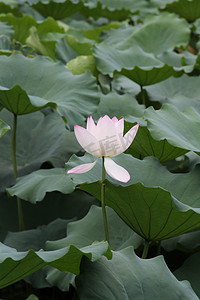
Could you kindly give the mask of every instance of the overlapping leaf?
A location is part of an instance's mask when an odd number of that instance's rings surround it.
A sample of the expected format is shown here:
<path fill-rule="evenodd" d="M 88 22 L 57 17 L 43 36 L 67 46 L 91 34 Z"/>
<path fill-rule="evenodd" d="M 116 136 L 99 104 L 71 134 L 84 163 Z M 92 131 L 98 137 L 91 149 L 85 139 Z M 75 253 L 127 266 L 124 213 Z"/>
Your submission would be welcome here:
<path fill-rule="evenodd" d="M 157 257 L 149 260 L 143 260 L 136 256 L 131 247 L 113 253 L 113 258 L 111 261 L 107 261 L 103 258 L 94 263 L 84 260 L 81 267 L 81 274 L 76 279 L 76 284 L 79 296 L 84 300 L 97 298 L 100 300 L 119 300 L 124 299 L 129 300 L 136 299 L 140 300 L 144 299 L 146 300 L 159 299 L 168 300 L 170 299 L 177 300 L 181 299 L 186 300 L 197 300 L 198 298 L 192 289 L 189 283 L 185 281 L 179 282 L 173 275 L 168 268 L 162 256 Z"/>
<path fill-rule="evenodd" d="M 171 76 L 180 76 L 184 69 L 184 66 L 181 67 L 181 63 L 179 67 L 173 64 L 167 64 L 163 62 L 162 54 L 164 51 L 171 50 L 176 46 L 187 43 L 189 38 L 189 33 L 187 23 L 183 20 L 178 19 L 175 15 L 164 14 L 159 16 L 152 16 L 147 19 L 144 24 L 133 27 L 122 28 L 111 32 L 101 45 L 95 45 L 94 54 L 96 58 L 97 68 L 104 74 L 108 74 L 119 73 L 126 76 L 141 85 L 149 85 L 166 79 Z M 173 35 L 175 31 L 177 35 Z M 160 38 L 156 39 L 158 35 Z M 181 62 L 181 56 L 179 60 Z M 161 60 L 159 57 L 160 54 Z"/>
<path fill-rule="evenodd" d="M 174 78 L 172 77 L 164 81 L 151 86 L 146 87 L 147 91 L 151 101 L 158 101 L 162 103 L 169 103 L 175 105 L 180 111 L 188 107 L 194 107 L 200 113 L 200 95 L 199 97 L 200 91 L 200 79 L 198 76 L 192 77 L 184 75 L 179 78 Z"/>
<path fill-rule="evenodd" d="M 154 4 L 153 7 L 146 2 L 147 1 L 141 0 L 138 4 L 138 1 L 132 1 L 128 0 L 124 1 L 121 0 L 117 2 L 100 0 L 84 1 L 65 0 L 49 1 L 39 1 L 29 0 L 33 8 L 40 12 L 43 16 L 52 16 L 56 19 L 61 19 L 65 17 L 70 16 L 78 11 L 86 17 L 93 16 L 93 18 L 97 19 L 103 16 L 109 19 L 114 20 L 123 20 L 128 18 L 131 14 L 140 10 L 148 11 L 149 8 L 152 12 L 156 12 L 158 5 Z"/>
<path fill-rule="evenodd" d="M 63 192 L 61 193 L 67 194 L 72 193 L 74 189 L 74 184 L 66 174 L 64 169 L 55 168 L 47 170 L 40 170 L 33 172 L 29 175 L 23 176 L 17 179 L 17 182 L 14 187 L 6 189 L 11 196 L 17 195 L 21 198 L 30 202 L 35 203 L 42 200 L 47 192 L 58 191 Z"/>
<path fill-rule="evenodd" d="M 170 192 L 174 197 L 183 203 L 190 206 L 194 208 L 200 208 L 200 203 L 199 199 L 200 187 L 199 183 L 200 171 L 200 167 L 198 164 L 190 173 L 182 174 L 174 174 L 168 171 L 164 166 L 160 164 L 158 160 L 153 157 L 146 157 L 142 160 L 137 159 L 129 155 L 125 154 L 122 154 L 112 159 L 117 163 L 127 169 L 131 176 L 131 178 L 129 182 L 125 184 L 116 181 L 107 175 L 107 179 L 109 179 L 109 181 L 122 186 L 126 186 L 140 182 L 149 187 L 161 187 L 166 190 Z M 84 174 L 70 174 L 70 176 L 76 185 L 86 182 L 90 183 L 101 180 L 101 162 L 100 159 L 92 170 Z M 83 163 L 93 162 L 94 158 L 87 154 L 81 157 L 72 156 L 66 166 L 69 169 Z"/>
<path fill-rule="evenodd" d="M 10 25 L 11 28 L 13 28 L 13 38 L 20 42 L 24 44 L 29 34 L 29 30 L 32 26 L 36 26 L 37 23 L 33 17 L 29 15 L 25 15 L 21 17 L 17 17 L 10 13 L 9 13 L 5 15 L 1 15 L 0 18 L 1 21 L 6 23 L 6 24 Z"/>
<path fill-rule="evenodd" d="M 3 13 L 7 13 L 11 12 L 16 15 L 19 15 L 18 8 L 18 2 L 15 0 L 1 0 L 0 3 L 0 12 Z"/>
<path fill-rule="evenodd" d="M 146 187 L 140 183 L 126 187 L 122 187 L 113 185 L 107 181 L 105 188 L 105 200 L 106 204 L 115 210 L 115 211 L 120 217 L 130 228 L 148 241 L 157 241 L 169 238 L 200 228 L 200 209 L 193 209 L 181 203 L 171 196 L 170 193 L 160 188 L 152 188 Z M 100 183 L 93 183 L 89 185 L 82 185 L 79 187 L 101 200 L 101 190 Z"/>
<path fill-rule="evenodd" d="M 147 124 L 145 127 L 145 124 L 141 124 L 139 128 L 138 132 L 132 144 L 125 153 L 131 154 L 139 158 L 143 158 L 147 156 L 153 156 L 157 158 L 162 162 L 168 161 L 178 157 L 186 153 L 188 151 L 186 150 L 172 146 L 166 139 L 162 140 L 157 140 L 153 139 L 148 129 Z M 135 125 L 134 124 L 134 123 L 129 122 L 125 122 L 125 130 L 126 132 Z"/>
<path fill-rule="evenodd" d="M 168 142 L 174 146 L 193 151 L 200 152 L 200 116 L 198 112 L 192 108 L 189 108 L 182 112 L 180 112 L 174 105 L 168 104 L 164 104 L 161 109 L 156 111 L 151 107 L 146 110 L 145 115 L 149 129 L 151 134 L 155 139 L 160 140 L 167 139 Z"/>
<path fill-rule="evenodd" d="M 46 105 L 52 105 L 53 102 L 57 107 L 58 113 L 67 120 L 68 124 L 72 127 L 73 125 L 82 123 L 85 118 L 95 110 L 99 101 L 97 88 L 95 79 L 88 73 L 80 75 L 72 75 L 71 72 L 64 67 L 49 60 L 43 57 L 37 57 L 32 59 L 28 59 L 21 55 L 17 54 L 13 54 L 11 57 L 0 56 L 0 62 L 2 67 L 0 71 L 0 84 L 2 93 L 13 88 L 14 85 L 19 85 L 27 94 L 26 96 L 24 91 L 23 97 L 27 97 L 27 95 L 33 106 L 40 107 Z M 14 95 L 16 99 L 21 94 L 21 90 L 19 93 Z M 13 101 L 10 98 L 9 101 Z"/>
<path fill-rule="evenodd" d="M 198 268 L 200 261 L 200 255 L 199 253 L 195 253 L 197 254 L 194 254 L 187 259 L 186 260 L 182 266 L 174 272 L 175 276 L 180 280 L 189 280 L 193 289 L 198 296 L 199 298 L 200 296 L 200 292 L 199 281 L 198 279 L 200 274 L 199 273 L 199 268 Z"/>
<path fill-rule="evenodd" d="M 79 248 L 72 245 L 68 247 L 59 250 L 51 251 L 36 251 L 30 250 L 26 252 L 17 252 L 16 249 L 8 247 L 1 243 L 0 246 L 1 251 L 0 260 L 0 288 L 7 286 L 27 276 L 45 266 L 49 265 L 63 272 L 71 272 L 75 274 L 79 274 L 80 270 L 80 263 L 83 256 L 87 256 L 90 260 L 94 261 L 98 259 L 103 255 L 106 255 L 107 258 L 111 258 L 111 253 L 108 244 L 105 242 L 99 242 L 83 248 Z"/>
<path fill-rule="evenodd" d="M 195 20 L 200 17 L 200 4 L 198 0 L 172 0 L 174 1 L 169 1 L 169 3 L 163 8 L 166 10 L 170 12 L 173 12 L 177 14 L 181 17 L 186 19 L 191 22 Z"/>
<path fill-rule="evenodd" d="M 103 221 L 102 212 L 101 208 L 93 205 L 87 215 L 83 219 L 69 223 L 67 227 L 67 237 L 56 241 L 47 242 L 47 250 L 54 250 L 62 248 L 68 245 L 72 244 L 78 247 L 84 247 L 90 244 L 96 240 L 98 241 L 105 240 L 105 236 L 103 228 Z M 141 238 L 125 225 L 117 215 L 111 208 L 107 207 L 108 224 L 110 236 L 110 243 L 111 249 L 116 250 L 122 249 L 128 246 L 133 246 L 136 250 L 143 240 Z"/>
<path fill-rule="evenodd" d="M 90 210 L 86 216 L 82 219 L 68 224 L 67 231 L 67 237 L 57 241 L 47 242 L 47 249 L 54 250 L 59 249 L 71 244 L 75 245 L 79 247 L 84 247 L 96 240 L 103 240 L 105 239 L 103 227 L 103 220 L 101 208 L 96 206 L 92 206 Z M 135 250 L 139 247 L 142 242 L 142 238 L 130 229 L 126 225 L 117 215 L 111 208 L 107 207 L 106 211 L 107 211 L 108 222 L 110 238 L 110 243 L 111 249 L 119 250 L 124 248 L 128 246 L 133 246 Z M 56 270 L 51 269 L 47 273 L 47 280 L 52 284 L 56 285 L 62 290 L 68 290 L 69 286 L 68 282 L 72 282 L 74 278 L 68 274 L 64 274 Z"/>

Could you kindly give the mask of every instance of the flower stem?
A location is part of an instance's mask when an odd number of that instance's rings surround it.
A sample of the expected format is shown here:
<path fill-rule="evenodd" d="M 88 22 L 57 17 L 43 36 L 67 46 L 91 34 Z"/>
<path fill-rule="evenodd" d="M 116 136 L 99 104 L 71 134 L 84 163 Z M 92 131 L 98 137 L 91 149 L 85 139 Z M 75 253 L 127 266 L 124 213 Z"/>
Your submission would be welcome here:
<path fill-rule="evenodd" d="M 103 217 L 104 224 L 105 236 L 107 242 L 109 243 L 109 240 L 108 225 L 106 213 L 105 202 L 105 181 L 104 183 L 106 176 L 106 175 L 104 163 L 104 157 L 102 157 L 102 173 L 101 190 L 101 202 Z"/>
<path fill-rule="evenodd" d="M 147 258 L 149 247 L 149 241 L 145 240 L 145 242 L 143 250 L 142 257 L 143 259 Z"/>
<path fill-rule="evenodd" d="M 16 180 L 18 176 L 17 170 L 16 153 L 16 139 L 17 121 L 17 114 L 14 114 L 13 128 L 12 132 L 11 141 L 11 149 L 12 155 L 13 169 L 15 181 L 16 184 Z M 22 231 L 24 230 L 24 228 L 23 212 L 22 210 L 21 199 L 17 197 L 17 204 L 18 212 L 19 230 Z"/>

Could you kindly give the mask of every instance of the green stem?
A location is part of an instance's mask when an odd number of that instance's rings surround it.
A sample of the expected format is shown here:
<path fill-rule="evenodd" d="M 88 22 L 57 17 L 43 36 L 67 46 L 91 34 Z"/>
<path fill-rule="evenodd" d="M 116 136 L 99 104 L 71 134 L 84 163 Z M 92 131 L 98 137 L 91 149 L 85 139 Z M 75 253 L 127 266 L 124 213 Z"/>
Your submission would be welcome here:
<path fill-rule="evenodd" d="M 143 259 L 147 258 L 149 247 L 149 241 L 145 240 L 144 249 L 143 250 L 142 257 Z"/>
<path fill-rule="evenodd" d="M 161 251 L 161 241 L 158 242 L 157 250 L 156 254 L 157 256 L 160 255 Z"/>
<path fill-rule="evenodd" d="M 106 176 L 106 175 L 104 163 L 104 157 L 102 157 L 102 173 L 101 190 L 101 202 L 103 217 L 104 224 L 105 236 L 107 242 L 109 243 L 109 239 L 108 226 L 106 213 L 105 202 L 105 181 L 104 183 Z"/>
<path fill-rule="evenodd" d="M 16 184 L 16 180 L 18 176 L 17 170 L 16 153 L 16 139 L 17 121 L 17 116 L 18 115 L 14 114 L 13 128 L 12 132 L 11 141 L 12 161 L 13 161 L 13 169 L 15 181 Z M 19 230 L 22 231 L 24 230 L 23 211 L 22 210 L 21 199 L 17 197 L 17 202 L 18 214 L 19 226 Z"/>
<path fill-rule="evenodd" d="M 140 89 L 141 87 L 141 92 L 142 104 L 146 106 L 146 99 L 143 87 L 141 84 Z"/>

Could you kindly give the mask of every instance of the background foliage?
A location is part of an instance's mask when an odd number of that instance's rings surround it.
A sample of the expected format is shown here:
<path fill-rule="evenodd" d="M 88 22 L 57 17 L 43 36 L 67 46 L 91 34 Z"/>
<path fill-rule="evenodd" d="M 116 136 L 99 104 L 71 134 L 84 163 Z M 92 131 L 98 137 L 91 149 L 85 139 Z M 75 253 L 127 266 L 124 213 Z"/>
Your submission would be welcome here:
<path fill-rule="evenodd" d="M 0 0 L 0 207 L 0 299 L 73 299 L 126 300 L 130 299 L 195 300 L 200 298 L 199 280 L 200 272 L 200 158 L 200 2 L 196 0 L 29 0 Z M 93 162 L 94 158 L 88 154 L 84 154 L 74 135 L 73 128 L 76 123 L 83 126 L 90 115 L 96 120 L 105 114 L 125 118 L 125 132 L 140 121 L 140 128 L 129 150 L 113 159 L 129 171 L 132 179 L 126 184 L 115 181 L 107 175 L 106 196 L 110 245 L 105 241 L 101 209 L 99 205 L 100 195 L 101 161 L 88 173 L 67 175 L 65 171 L 81 163 Z M 24 231 L 19 231 L 17 203 L 21 203 L 24 217 Z M 148 246 L 148 255 L 143 255 Z"/>

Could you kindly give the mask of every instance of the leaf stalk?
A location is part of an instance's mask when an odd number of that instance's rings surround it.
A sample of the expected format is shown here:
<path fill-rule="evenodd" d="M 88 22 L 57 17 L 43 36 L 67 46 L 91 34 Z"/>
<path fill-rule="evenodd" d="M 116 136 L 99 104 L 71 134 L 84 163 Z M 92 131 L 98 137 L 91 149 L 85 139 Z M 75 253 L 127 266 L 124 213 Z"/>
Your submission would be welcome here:
<path fill-rule="evenodd" d="M 16 141 L 17 123 L 17 114 L 13 114 L 14 119 L 13 120 L 13 126 L 11 138 L 11 149 L 12 155 L 13 169 L 15 181 L 16 184 L 16 180 L 18 176 L 17 168 L 16 153 Z M 22 207 L 21 200 L 18 196 L 17 198 L 17 206 L 18 214 L 19 230 L 22 231 L 24 230 L 24 223 Z"/>

